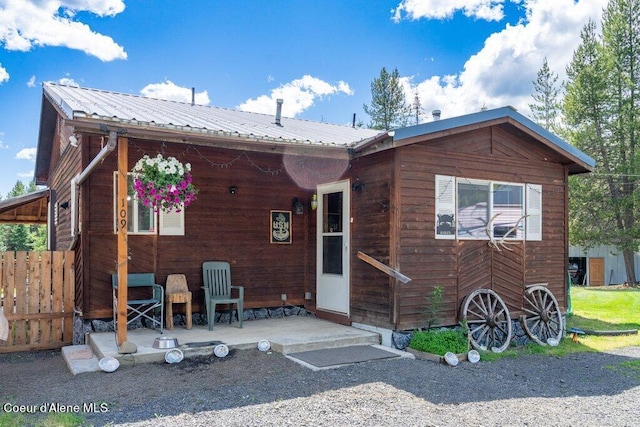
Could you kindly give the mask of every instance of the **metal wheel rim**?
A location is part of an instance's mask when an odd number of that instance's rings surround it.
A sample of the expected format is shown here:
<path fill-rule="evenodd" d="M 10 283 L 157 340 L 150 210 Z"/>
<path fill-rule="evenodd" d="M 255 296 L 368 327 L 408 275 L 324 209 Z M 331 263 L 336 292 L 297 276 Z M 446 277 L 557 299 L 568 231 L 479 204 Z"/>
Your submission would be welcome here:
<path fill-rule="evenodd" d="M 524 298 L 523 316 L 521 321 L 523 328 L 529 337 L 535 342 L 541 345 L 547 345 L 549 339 L 553 339 L 559 342 L 562 337 L 564 328 L 563 321 L 556 298 L 545 286 L 533 286 L 525 291 Z"/>
<path fill-rule="evenodd" d="M 509 346 L 512 327 L 510 314 L 504 302 L 497 293 L 488 289 L 477 289 L 468 295 L 463 306 L 462 315 L 467 324 L 470 343 L 476 350 L 491 351 L 498 353 L 503 351 Z"/>

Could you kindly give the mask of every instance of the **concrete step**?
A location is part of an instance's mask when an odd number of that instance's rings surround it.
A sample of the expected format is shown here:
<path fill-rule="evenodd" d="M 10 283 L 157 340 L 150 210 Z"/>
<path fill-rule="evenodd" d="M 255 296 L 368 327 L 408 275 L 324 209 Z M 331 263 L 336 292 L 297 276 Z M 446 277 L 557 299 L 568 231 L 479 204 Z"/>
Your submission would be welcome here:
<path fill-rule="evenodd" d="M 64 359 L 71 373 L 75 375 L 79 373 L 100 371 L 98 356 L 97 357 L 90 346 L 85 344 L 86 345 L 71 345 L 62 347 L 61 352 Z"/>
<path fill-rule="evenodd" d="M 286 339 L 277 340 L 271 343 L 272 349 L 284 354 L 294 353 L 313 350 L 342 347 L 361 345 L 375 345 L 380 344 L 380 335 L 373 333 L 341 336 L 337 334 L 330 337 L 321 336 L 317 337 L 310 336 L 303 339 L 297 338 Z"/>

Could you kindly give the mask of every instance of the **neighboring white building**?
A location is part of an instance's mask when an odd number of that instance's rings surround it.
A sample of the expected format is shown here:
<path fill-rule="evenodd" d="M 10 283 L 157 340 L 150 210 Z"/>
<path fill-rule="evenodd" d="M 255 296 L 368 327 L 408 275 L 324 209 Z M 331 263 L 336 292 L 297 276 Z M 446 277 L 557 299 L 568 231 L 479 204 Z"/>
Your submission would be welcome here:
<path fill-rule="evenodd" d="M 569 245 L 569 262 L 570 270 L 572 265 L 578 267 L 581 281 L 585 285 L 591 286 L 614 285 L 626 282 L 626 270 L 622 252 L 618 250 L 613 246 L 599 246 L 592 248 L 586 250 L 580 246 Z M 638 282 L 638 276 L 640 264 L 640 253 L 634 254 L 634 263 L 636 267 L 636 282 Z"/>

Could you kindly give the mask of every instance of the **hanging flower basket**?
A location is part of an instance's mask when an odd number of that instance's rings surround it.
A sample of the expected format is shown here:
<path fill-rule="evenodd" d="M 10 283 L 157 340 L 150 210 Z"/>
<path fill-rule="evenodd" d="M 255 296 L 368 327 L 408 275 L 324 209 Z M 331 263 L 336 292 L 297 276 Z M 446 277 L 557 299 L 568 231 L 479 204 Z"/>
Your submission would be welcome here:
<path fill-rule="evenodd" d="M 134 187 L 138 199 L 144 206 L 153 207 L 155 211 L 169 212 L 174 211 L 179 212 L 195 200 L 198 192 L 192 182 L 191 167 L 189 163 L 183 164 L 173 157 L 164 158 L 160 153 L 154 159 L 145 154 L 135 165 L 133 169 L 134 177 Z"/>

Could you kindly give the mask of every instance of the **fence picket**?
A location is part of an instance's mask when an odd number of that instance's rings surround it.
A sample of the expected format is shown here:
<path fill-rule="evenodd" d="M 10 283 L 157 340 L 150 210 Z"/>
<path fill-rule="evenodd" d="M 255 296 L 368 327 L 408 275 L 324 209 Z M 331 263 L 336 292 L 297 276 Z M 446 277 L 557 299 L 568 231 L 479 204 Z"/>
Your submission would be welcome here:
<path fill-rule="evenodd" d="M 0 253 L 0 302 L 4 308 L 4 313 L 9 322 L 9 338 L 7 342 L 0 341 L 0 353 L 9 352 L 59 348 L 72 342 L 73 332 L 73 316 L 75 283 L 74 258 L 74 251 L 32 252 L 17 251 Z"/>
<path fill-rule="evenodd" d="M 40 286 L 40 309 L 42 313 L 52 313 L 52 279 L 50 274 L 47 273 L 51 270 L 51 252 L 42 252 L 41 255 L 40 260 L 42 271 L 40 278 L 41 281 Z M 52 321 L 43 321 L 41 324 L 41 338 L 42 342 L 50 342 L 52 339 Z"/>
<path fill-rule="evenodd" d="M 23 251 L 17 251 L 15 259 L 15 279 L 14 283 L 15 295 L 16 314 L 26 314 L 25 311 L 27 302 L 28 280 L 28 262 L 27 253 Z M 15 332 L 14 341 L 15 345 L 22 345 L 27 344 L 27 339 L 26 335 L 27 331 L 27 321 L 22 319 L 15 321 L 14 334 Z"/>

